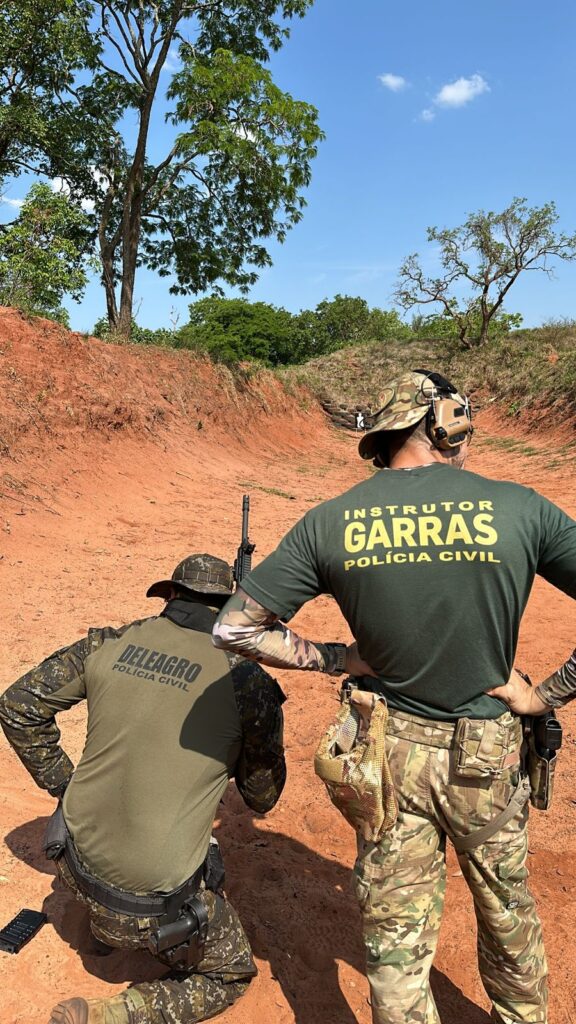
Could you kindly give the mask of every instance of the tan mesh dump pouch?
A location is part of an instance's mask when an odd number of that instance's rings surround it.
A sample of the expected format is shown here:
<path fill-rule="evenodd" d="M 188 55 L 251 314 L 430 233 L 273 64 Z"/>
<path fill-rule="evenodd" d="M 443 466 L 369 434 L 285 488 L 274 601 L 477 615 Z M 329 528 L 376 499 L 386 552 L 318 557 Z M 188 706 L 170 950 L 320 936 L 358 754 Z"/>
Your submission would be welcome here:
<path fill-rule="evenodd" d="M 316 773 L 325 783 L 330 799 L 345 818 L 364 839 L 377 842 L 383 833 L 394 825 L 397 815 L 397 806 L 394 788 L 386 756 L 385 743 L 388 710 L 385 700 L 365 691 L 354 690 L 343 703 L 336 720 L 323 736 L 316 752 L 314 765 Z"/>

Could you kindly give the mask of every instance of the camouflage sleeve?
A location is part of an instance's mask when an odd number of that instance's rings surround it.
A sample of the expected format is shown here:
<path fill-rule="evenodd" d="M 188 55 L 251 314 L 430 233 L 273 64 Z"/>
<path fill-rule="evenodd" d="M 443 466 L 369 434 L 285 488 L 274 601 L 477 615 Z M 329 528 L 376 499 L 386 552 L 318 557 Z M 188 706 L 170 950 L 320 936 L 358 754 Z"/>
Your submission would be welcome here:
<path fill-rule="evenodd" d="M 276 681 L 252 662 L 233 658 L 232 674 L 235 696 L 242 724 L 243 742 L 241 752 L 235 770 L 235 783 L 245 803 L 255 812 L 264 813 L 272 809 L 281 795 L 286 779 L 286 767 L 283 743 L 283 714 L 281 706 L 285 699 L 281 689 Z"/>
<path fill-rule="evenodd" d="M 61 796 L 70 780 L 74 766 L 59 744 L 61 734 L 56 724 L 55 714 L 76 704 L 85 698 L 84 666 L 87 658 L 109 637 L 120 635 L 123 629 L 90 629 L 88 636 L 67 647 L 60 649 L 9 687 L 0 698 L 0 723 L 8 741 L 37 784 L 55 796 Z"/>
<path fill-rule="evenodd" d="M 213 642 L 216 647 L 233 652 L 271 667 L 288 669 L 293 668 L 338 675 L 344 673 L 346 648 L 344 644 L 315 642 L 302 638 L 280 621 L 276 615 L 265 608 L 239 588 L 219 614 L 213 629 Z"/>
<path fill-rule="evenodd" d="M 576 648 L 564 665 L 539 685 L 536 689 L 537 694 L 543 702 L 552 707 L 561 707 L 576 697 Z"/>

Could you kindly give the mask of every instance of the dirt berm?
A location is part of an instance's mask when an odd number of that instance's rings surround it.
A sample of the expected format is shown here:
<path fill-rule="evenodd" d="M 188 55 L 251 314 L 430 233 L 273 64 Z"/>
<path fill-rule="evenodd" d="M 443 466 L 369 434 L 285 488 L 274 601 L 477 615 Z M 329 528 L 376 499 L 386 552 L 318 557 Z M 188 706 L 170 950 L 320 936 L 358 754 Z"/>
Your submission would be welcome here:
<path fill-rule="evenodd" d="M 231 559 L 239 541 L 241 493 L 251 492 L 256 560 L 271 550 L 284 531 L 312 505 L 347 488 L 371 471 L 357 459 L 354 434 L 336 430 L 307 393 L 287 394 L 272 375 L 232 374 L 183 353 L 133 347 L 117 348 L 67 332 L 43 320 L 29 323 L 12 311 L 0 310 L 0 575 L 0 627 L 3 637 L 0 690 L 51 651 L 81 636 L 90 625 L 116 624 L 159 610 L 143 596 L 149 582 L 170 573 L 174 564 L 190 551 L 211 551 Z M 225 799 L 217 830 L 227 863 L 229 893 L 238 908 L 258 959 L 260 973 L 244 998 L 221 1019 L 228 1024 L 368 1024 L 370 1017 L 358 913 L 349 887 L 355 840 L 313 776 L 312 757 L 320 732 L 336 711 L 336 688 L 320 675 L 278 673 L 289 699 L 285 707 L 289 781 L 280 805 L 264 819 L 249 813 L 231 788 Z M 2 925 L 24 906 L 46 909 L 50 922 L 18 956 L 0 955 L 0 1021 L 4 1024 L 46 1024 L 50 1007 L 61 997 L 110 995 L 134 980 L 154 977 L 156 968 L 145 954 L 98 956 L 90 940 L 85 915 L 54 882 L 52 869 L 40 853 L 41 834 L 54 801 L 35 787 L 2 738 L 0 745 L 0 880 Z M 553 810 L 547 814 L 532 812 L 529 861 L 533 886 L 543 917 L 550 963 L 552 998 L 549 1024 L 569 1024 L 576 1020 L 576 964 L 572 931 L 576 891 L 576 788 L 575 713 L 564 712 L 565 737 Z M 450 853 L 447 904 L 433 981 L 443 1024 L 488 1024 L 487 1003 L 476 972 L 474 919 L 465 884 Z M 574 463 L 551 471 L 544 440 L 513 438 L 480 417 L 470 468 L 533 485 L 575 515 Z M 537 679 L 562 662 L 576 644 L 575 604 L 538 581 L 524 623 L 517 661 Z M 323 597 L 305 608 L 296 619 L 297 628 L 317 639 L 348 640 L 347 629 L 332 600 Z M 82 748 L 86 716 L 81 706 L 60 717 L 64 746 L 74 759 Z"/>

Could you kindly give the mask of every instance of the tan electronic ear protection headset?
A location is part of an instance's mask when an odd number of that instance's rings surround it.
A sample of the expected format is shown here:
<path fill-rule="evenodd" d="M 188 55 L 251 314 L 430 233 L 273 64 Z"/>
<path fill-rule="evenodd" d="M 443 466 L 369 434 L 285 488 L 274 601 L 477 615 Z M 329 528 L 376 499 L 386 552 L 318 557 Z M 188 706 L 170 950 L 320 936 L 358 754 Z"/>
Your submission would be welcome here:
<path fill-rule="evenodd" d="M 426 417 L 426 433 L 433 446 L 439 450 L 446 451 L 458 447 L 473 434 L 472 413 L 471 405 L 467 397 L 461 398 L 452 384 L 440 374 L 423 370 L 413 370 L 414 373 L 422 374 L 426 378 L 422 384 L 421 392 L 423 399 L 430 405 Z"/>

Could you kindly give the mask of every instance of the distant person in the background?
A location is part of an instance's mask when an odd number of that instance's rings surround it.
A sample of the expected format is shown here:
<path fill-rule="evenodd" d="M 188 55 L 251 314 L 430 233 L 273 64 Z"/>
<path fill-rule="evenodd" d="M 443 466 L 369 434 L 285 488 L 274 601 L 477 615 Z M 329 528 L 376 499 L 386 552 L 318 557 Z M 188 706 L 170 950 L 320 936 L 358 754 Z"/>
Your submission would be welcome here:
<path fill-rule="evenodd" d="M 274 807 L 286 780 L 282 737 L 282 692 L 274 679 L 253 662 L 215 651 L 210 638 L 217 611 L 232 593 L 232 571 L 225 561 L 206 554 L 190 556 L 177 566 L 171 579 L 154 583 L 146 594 L 167 601 L 162 614 L 116 628 L 90 629 L 88 636 L 57 652 L 12 685 L 0 699 L 0 721 L 7 738 L 36 783 L 59 800 L 45 840 L 46 854 L 56 861 L 60 878 L 88 908 L 93 935 L 109 947 L 148 950 L 171 969 L 162 979 L 135 985 L 109 999 L 88 1000 L 78 997 L 62 1001 L 52 1011 L 49 1024 L 194 1024 L 227 1009 L 245 990 L 256 971 L 248 941 L 236 912 L 223 893 L 224 872 L 217 842 L 211 838 L 214 814 L 231 777 L 249 808 L 262 814 Z M 62 748 L 54 714 L 87 700 L 88 722 L 86 746 L 75 768 Z"/>
<path fill-rule="evenodd" d="M 358 411 L 356 414 L 356 431 L 364 430 L 365 426 L 365 420 L 362 411 Z"/>

